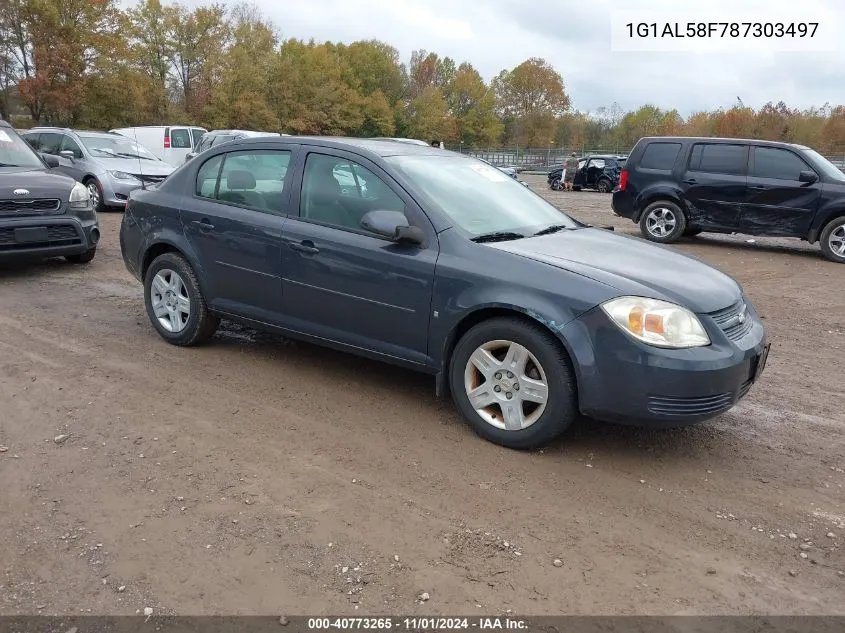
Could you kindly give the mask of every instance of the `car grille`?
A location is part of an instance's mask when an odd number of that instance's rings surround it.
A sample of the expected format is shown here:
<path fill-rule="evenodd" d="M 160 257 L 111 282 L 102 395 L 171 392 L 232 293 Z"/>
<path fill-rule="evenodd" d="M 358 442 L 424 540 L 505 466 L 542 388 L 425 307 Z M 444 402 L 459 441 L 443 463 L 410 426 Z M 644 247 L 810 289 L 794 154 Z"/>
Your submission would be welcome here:
<path fill-rule="evenodd" d="M 741 300 L 734 305 L 722 310 L 710 313 L 709 315 L 720 329 L 722 330 L 729 339 L 736 341 L 740 339 L 750 331 L 753 325 L 751 317 L 747 310 L 745 301 Z"/>
<path fill-rule="evenodd" d="M 134 175 L 145 184 L 158 184 L 162 182 L 166 179 L 166 176 L 157 176 L 141 174 Z"/>
<path fill-rule="evenodd" d="M 659 396 L 649 396 L 647 405 L 650 412 L 655 414 L 669 416 L 714 415 L 728 410 L 735 403 L 733 391 L 720 394 L 701 397 L 681 397 Z"/>
<path fill-rule="evenodd" d="M 46 198 L 44 199 L 22 199 L 0 200 L 0 215 L 28 215 L 59 211 L 62 202 L 58 199 Z"/>
<path fill-rule="evenodd" d="M 0 228 L 0 250 L 6 251 L 10 250 L 21 249 L 36 248 L 49 246 L 70 245 L 81 244 L 81 239 L 76 229 L 73 225 L 52 225 L 47 227 L 47 241 L 22 244 L 18 244 L 15 239 L 14 227 L 4 227 Z"/>

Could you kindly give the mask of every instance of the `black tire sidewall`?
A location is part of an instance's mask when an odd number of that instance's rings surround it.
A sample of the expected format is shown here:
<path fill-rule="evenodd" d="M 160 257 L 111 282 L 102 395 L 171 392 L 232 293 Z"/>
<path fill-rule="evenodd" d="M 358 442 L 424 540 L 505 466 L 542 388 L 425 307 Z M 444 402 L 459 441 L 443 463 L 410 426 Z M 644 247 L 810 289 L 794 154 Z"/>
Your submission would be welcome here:
<path fill-rule="evenodd" d="M 204 326 L 201 321 L 203 310 L 200 309 L 200 304 L 204 301 L 193 270 L 184 258 L 172 253 L 167 253 L 158 257 L 150 264 L 144 279 L 144 299 L 145 307 L 149 320 L 160 336 L 170 343 L 178 345 L 189 345 L 197 338 L 199 330 Z M 160 325 L 151 305 L 151 286 L 153 278 L 161 269 L 169 269 L 175 271 L 181 278 L 187 290 L 191 302 L 189 318 L 185 328 L 177 334 L 169 332 Z"/>
<path fill-rule="evenodd" d="M 97 204 L 94 208 L 96 213 L 100 213 L 104 212 L 105 208 L 103 190 L 102 186 L 96 178 L 88 178 L 82 183 L 87 187 L 88 185 L 93 183 L 97 188 L 99 192 L 99 200 Z"/>
<path fill-rule="evenodd" d="M 560 179 L 553 179 L 551 184 L 550 186 L 552 190 L 558 191 L 562 188 L 562 184 Z"/>
<path fill-rule="evenodd" d="M 675 242 L 683 236 L 687 226 L 687 220 L 685 215 L 679 206 L 674 202 L 667 200 L 656 200 L 648 205 L 644 210 L 640 218 L 639 224 L 642 235 L 647 239 L 657 243 L 666 244 Z M 677 220 L 675 228 L 671 233 L 664 237 L 658 237 L 651 234 L 647 229 L 647 219 L 651 211 L 657 207 L 664 207 L 672 211 Z"/>
<path fill-rule="evenodd" d="M 832 232 L 841 226 L 845 226 L 845 217 L 840 217 L 831 221 L 826 225 L 819 238 L 821 250 L 825 258 L 835 263 L 845 263 L 845 257 L 840 257 L 831 250 L 829 246 L 829 238 Z"/>
<path fill-rule="evenodd" d="M 457 344 L 451 358 L 449 376 L 451 393 L 457 407 L 478 435 L 494 443 L 513 449 L 530 449 L 544 445 L 565 431 L 578 415 L 576 381 L 569 360 L 551 333 L 544 331 L 542 327 L 517 318 L 500 318 L 480 323 L 468 331 Z M 549 398 L 545 410 L 538 420 L 526 428 L 518 431 L 508 431 L 496 428 L 478 416 L 468 399 L 464 385 L 464 374 L 467 361 L 476 348 L 487 342 L 501 339 L 509 340 L 523 345 L 538 359 L 544 370 L 549 390 Z"/>
<path fill-rule="evenodd" d="M 597 184 L 596 188 L 599 192 L 606 193 L 610 192 L 612 189 L 611 182 L 606 179 L 601 179 Z M 602 189 L 602 185 L 604 185 L 604 189 Z"/>

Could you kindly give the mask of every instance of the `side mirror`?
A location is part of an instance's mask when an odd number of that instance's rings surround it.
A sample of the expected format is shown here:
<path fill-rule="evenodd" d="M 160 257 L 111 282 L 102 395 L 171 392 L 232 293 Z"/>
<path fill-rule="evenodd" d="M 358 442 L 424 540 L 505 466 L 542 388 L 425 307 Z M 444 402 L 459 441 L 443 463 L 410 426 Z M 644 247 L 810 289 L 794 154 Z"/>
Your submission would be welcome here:
<path fill-rule="evenodd" d="M 400 212 L 387 210 L 374 210 L 365 214 L 360 222 L 362 228 L 377 235 L 399 242 L 409 242 L 419 244 L 423 243 L 425 236 L 422 230 L 417 227 L 410 226 L 404 214 Z"/>
<path fill-rule="evenodd" d="M 799 181 L 805 183 L 811 184 L 817 182 L 818 178 L 817 174 L 813 171 L 801 171 L 799 177 Z"/>
<path fill-rule="evenodd" d="M 49 168 L 54 168 L 60 165 L 58 158 L 54 155 L 41 152 L 40 155 Z"/>
<path fill-rule="evenodd" d="M 59 156 L 69 160 L 74 161 L 75 157 L 74 151 L 70 150 L 63 150 L 59 152 Z"/>

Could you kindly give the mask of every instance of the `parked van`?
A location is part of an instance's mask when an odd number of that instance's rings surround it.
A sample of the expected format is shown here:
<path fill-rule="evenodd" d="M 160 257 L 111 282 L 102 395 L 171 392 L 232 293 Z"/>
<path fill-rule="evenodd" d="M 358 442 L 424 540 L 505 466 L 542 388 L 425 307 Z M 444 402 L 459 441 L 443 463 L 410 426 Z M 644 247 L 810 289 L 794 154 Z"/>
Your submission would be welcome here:
<path fill-rule="evenodd" d="M 114 129 L 109 131 L 131 138 L 148 149 L 155 155 L 172 166 L 177 167 L 184 163 L 187 155 L 198 146 L 202 138 L 207 131 L 206 128 L 186 126 L 143 126 Z"/>

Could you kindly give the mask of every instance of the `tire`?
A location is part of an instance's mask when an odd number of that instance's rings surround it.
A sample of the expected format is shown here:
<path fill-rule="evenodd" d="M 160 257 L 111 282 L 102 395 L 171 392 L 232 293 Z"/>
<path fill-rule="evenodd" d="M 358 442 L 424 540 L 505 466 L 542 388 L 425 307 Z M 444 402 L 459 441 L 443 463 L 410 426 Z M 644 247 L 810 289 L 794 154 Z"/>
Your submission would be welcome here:
<path fill-rule="evenodd" d="M 688 228 L 684 231 L 683 235 L 686 237 L 693 237 L 698 235 L 703 232 L 701 228 Z"/>
<path fill-rule="evenodd" d="M 94 259 L 96 252 L 96 246 L 84 252 L 79 254 L 69 255 L 65 256 L 66 261 L 76 264 L 86 264 L 90 262 Z"/>
<path fill-rule="evenodd" d="M 194 271 L 190 265 L 181 255 L 174 253 L 165 253 L 154 260 L 148 268 L 144 282 L 144 297 L 146 310 L 151 323 L 162 338 L 173 345 L 188 346 L 199 344 L 209 339 L 216 331 L 219 325 L 219 318 L 210 313 Z"/>
<path fill-rule="evenodd" d="M 550 188 L 555 191 L 559 191 L 563 188 L 562 187 L 561 179 L 557 178 L 551 181 Z"/>
<path fill-rule="evenodd" d="M 91 195 L 95 212 L 100 213 L 105 210 L 105 206 L 103 202 L 103 195 L 101 186 L 95 178 L 86 178 L 83 183 L 86 187 Z"/>
<path fill-rule="evenodd" d="M 685 232 L 687 224 L 685 215 L 677 204 L 667 200 L 658 200 L 648 205 L 643 212 L 639 222 L 642 235 L 648 240 L 664 244 L 676 242 Z"/>
<path fill-rule="evenodd" d="M 450 362 L 449 378 L 452 395 L 456 405 L 478 435 L 491 442 L 513 449 L 530 449 L 544 445 L 564 432 L 578 416 L 576 380 L 568 357 L 552 334 L 540 326 L 517 318 L 503 317 L 485 321 L 471 328 L 457 343 Z M 513 357 L 523 360 L 510 368 L 514 370 L 509 379 L 506 362 Z M 504 420 L 506 411 L 513 415 L 509 430 Z M 468 391 L 475 391 L 478 399 L 472 404 Z M 544 384 L 546 396 L 542 396 Z"/>
<path fill-rule="evenodd" d="M 610 180 L 603 178 L 597 183 L 596 188 L 598 192 L 603 193 L 608 193 L 612 191 L 612 184 Z"/>
<path fill-rule="evenodd" d="M 829 260 L 836 263 L 845 263 L 845 217 L 840 217 L 834 219 L 827 224 L 821 234 L 820 239 L 820 244 L 823 255 Z"/>

